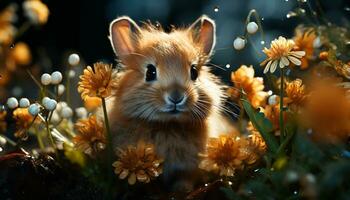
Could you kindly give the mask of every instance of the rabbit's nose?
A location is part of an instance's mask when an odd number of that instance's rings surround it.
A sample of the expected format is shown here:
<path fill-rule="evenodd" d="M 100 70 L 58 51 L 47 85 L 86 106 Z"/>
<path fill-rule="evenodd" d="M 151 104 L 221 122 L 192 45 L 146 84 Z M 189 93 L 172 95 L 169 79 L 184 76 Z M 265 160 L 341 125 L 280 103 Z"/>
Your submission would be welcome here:
<path fill-rule="evenodd" d="M 169 101 L 175 104 L 183 104 L 185 99 L 185 95 L 181 92 L 176 90 L 172 92 L 171 92 L 169 96 L 168 97 Z"/>

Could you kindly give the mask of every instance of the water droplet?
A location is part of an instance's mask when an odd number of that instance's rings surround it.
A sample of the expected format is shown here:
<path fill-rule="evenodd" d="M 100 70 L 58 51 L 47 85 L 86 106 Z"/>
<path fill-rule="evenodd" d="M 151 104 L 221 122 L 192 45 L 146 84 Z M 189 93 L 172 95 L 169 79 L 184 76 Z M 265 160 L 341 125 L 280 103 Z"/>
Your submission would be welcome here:
<path fill-rule="evenodd" d="M 260 45 L 264 45 L 265 43 L 266 42 L 262 40 L 260 43 L 262 44 Z"/>
<path fill-rule="evenodd" d="M 255 169 L 254 172 L 258 172 L 259 170 L 260 169 Z"/>
<path fill-rule="evenodd" d="M 293 194 L 297 195 L 299 193 L 296 191 L 294 191 Z"/>
<path fill-rule="evenodd" d="M 158 22 L 156 22 L 155 25 L 157 29 L 160 29 L 161 28 L 161 24 Z"/>
<path fill-rule="evenodd" d="M 215 6 L 214 8 L 214 12 L 218 12 L 219 10 L 219 6 Z"/>
<path fill-rule="evenodd" d="M 267 94 L 271 96 L 273 93 L 270 89 L 267 93 Z"/>
<path fill-rule="evenodd" d="M 206 187 L 209 185 L 206 183 L 205 186 Z"/>
<path fill-rule="evenodd" d="M 225 64 L 227 65 L 224 67 L 229 68 L 231 67 L 230 64 Z"/>
<path fill-rule="evenodd" d="M 230 181 L 228 181 L 228 184 L 231 186 L 233 183 Z"/>
<path fill-rule="evenodd" d="M 285 16 L 288 18 L 296 17 L 298 14 L 293 11 L 291 11 Z"/>
<path fill-rule="evenodd" d="M 287 2 L 288 2 L 288 0 L 284 0 Z"/>
<path fill-rule="evenodd" d="M 262 17 L 261 20 L 264 21 L 264 17 Z"/>
<path fill-rule="evenodd" d="M 2 146 L 1 148 L 0 146 L 0 152 L 4 151 L 3 150 Z"/>
<path fill-rule="evenodd" d="M 346 11 L 350 11 L 350 7 L 345 7 L 344 10 Z"/>
<path fill-rule="evenodd" d="M 306 3 L 308 1 L 306 0 L 297 0 L 302 3 Z"/>
<path fill-rule="evenodd" d="M 11 44 L 10 47 L 12 50 L 15 46 L 15 44 Z"/>
<path fill-rule="evenodd" d="M 308 129 L 307 132 L 308 134 L 312 134 L 313 132 L 313 130 L 312 129 Z"/>
<path fill-rule="evenodd" d="M 300 8 L 296 9 L 296 11 L 297 13 L 302 15 L 306 13 L 305 9 L 301 8 Z"/>

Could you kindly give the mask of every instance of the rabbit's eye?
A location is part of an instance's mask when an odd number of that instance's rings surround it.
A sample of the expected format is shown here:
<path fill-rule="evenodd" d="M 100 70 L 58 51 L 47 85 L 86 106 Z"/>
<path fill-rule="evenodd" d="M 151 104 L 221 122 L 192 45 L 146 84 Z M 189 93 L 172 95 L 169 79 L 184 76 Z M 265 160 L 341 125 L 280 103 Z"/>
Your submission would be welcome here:
<path fill-rule="evenodd" d="M 198 76 L 198 73 L 197 66 L 193 64 L 191 66 L 190 72 L 191 80 L 195 81 L 196 80 Z"/>
<path fill-rule="evenodd" d="M 146 75 L 145 80 L 148 82 L 156 80 L 157 76 L 157 74 L 156 67 L 152 64 L 148 64 L 147 67 Z"/>

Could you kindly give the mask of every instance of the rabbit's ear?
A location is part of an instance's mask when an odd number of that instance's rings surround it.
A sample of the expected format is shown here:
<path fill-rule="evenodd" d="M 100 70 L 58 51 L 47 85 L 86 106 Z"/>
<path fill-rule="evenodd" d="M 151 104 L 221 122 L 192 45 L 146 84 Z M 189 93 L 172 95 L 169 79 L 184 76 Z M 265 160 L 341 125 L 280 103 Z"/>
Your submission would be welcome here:
<path fill-rule="evenodd" d="M 116 55 L 122 59 L 125 56 L 129 55 L 129 54 L 134 52 L 135 48 L 136 41 L 137 35 L 141 32 L 139 27 L 131 18 L 124 16 L 126 17 L 120 17 L 111 22 L 110 27 L 110 37 L 111 44 Z"/>
<path fill-rule="evenodd" d="M 216 40 L 215 31 L 215 22 L 207 16 L 203 15 L 198 19 L 189 27 L 189 31 L 190 31 L 195 42 L 199 44 L 202 48 L 203 53 L 210 55 L 212 52 L 214 48 Z"/>

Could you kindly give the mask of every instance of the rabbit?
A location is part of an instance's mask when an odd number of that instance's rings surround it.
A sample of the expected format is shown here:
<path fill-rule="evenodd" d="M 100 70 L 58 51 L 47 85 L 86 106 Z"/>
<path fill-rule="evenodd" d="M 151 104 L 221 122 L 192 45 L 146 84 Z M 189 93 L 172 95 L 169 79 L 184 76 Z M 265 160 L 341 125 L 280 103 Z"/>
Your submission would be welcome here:
<path fill-rule="evenodd" d="M 164 32 L 161 28 L 147 23 L 140 27 L 129 17 L 124 16 L 116 19 L 110 24 L 110 33 L 109 38 L 113 49 L 120 62 L 121 70 L 118 76 L 118 82 L 114 98 L 108 101 L 108 113 L 111 124 L 111 130 L 113 134 L 113 146 L 118 149 L 131 144 L 135 144 L 141 140 L 154 145 L 158 155 L 164 159 L 163 170 L 163 182 L 173 191 L 186 191 L 192 189 L 194 177 L 198 168 L 199 159 L 198 154 L 204 150 L 208 136 L 215 134 L 231 132 L 232 126 L 229 121 L 222 113 L 223 104 L 225 96 L 224 87 L 217 76 L 211 73 L 207 64 L 213 52 L 215 44 L 215 22 L 206 16 L 202 16 L 189 27 L 174 29 L 168 33 Z"/>

